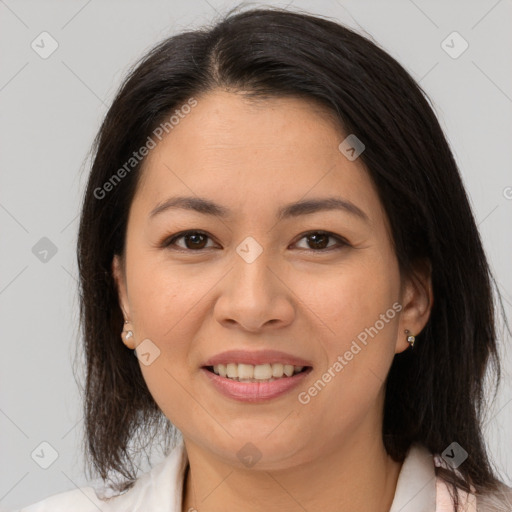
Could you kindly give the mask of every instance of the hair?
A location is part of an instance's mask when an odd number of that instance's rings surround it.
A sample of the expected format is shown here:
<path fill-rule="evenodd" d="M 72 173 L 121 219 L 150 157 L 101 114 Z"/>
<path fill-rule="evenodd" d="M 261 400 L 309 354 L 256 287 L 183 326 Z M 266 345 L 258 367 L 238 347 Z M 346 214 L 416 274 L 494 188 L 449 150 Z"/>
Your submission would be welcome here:
<path fill-rule="evenodd" d="M 496 332 L 493 285 L 505 316 L 498 289 L 489 267 L 476 224 L 455 159 L 425 92 L 400 64 L 374 42 L 333 20 L 279 8 L 258 8 L 239 13 L 237 6 L 210 26 L 169 37 L 148 52 L 130 70 L 105 117 L 92 147 L 94 157 L 82 205 L 77 248 L 80 294 L 80 317 L 85 355 L 84 440 L 87 462 L 104 481 L 112 471 L 127 479 L 117 487 L 122 491 L 132 487 L 136 477 L 130 443 L 153 439 L 162 432 L 167 446 L 176 430 L 156 404 L 143 379 L 137 357 L 119 340 L 124 320 L 112 271 L 113 256 L 124 256 L 128 212 L 136 190 L 144 158 L 113 184 L 113 172 L 131 159 L 134 151 L 143 146 L 156 128 L 183 104 L 217 89 L 244 94 L 247 98 L 295 97 L 322 104 L 340 123 L 346 134 L 355 134 L 366 146 L 361 158 L 376 188 L 390 223 L 395 252 L 402 275 L 413 275 L 416 262 L 427 261 L 430 266 L 434 300 L 428 323 L 417 337 L 414 349 L 395 355 L 387 378 L 382 435 L 386 450 L 395 461 L 403 461 L 411 444 L 419 441 L 433 453 L 441 454 L 454 440 L 467 450 L 468 457 L 457 471 L 440 467 L 435 469 L 449 484 L 457 511 L 457 488 L 484 494 L 498 489 L 501 484 L 489 460 L 483 436 L 484 376 L 492 365 L 497 392 L 501 374 Z M 108 195 L 97 192 L 110 181 Z"/>

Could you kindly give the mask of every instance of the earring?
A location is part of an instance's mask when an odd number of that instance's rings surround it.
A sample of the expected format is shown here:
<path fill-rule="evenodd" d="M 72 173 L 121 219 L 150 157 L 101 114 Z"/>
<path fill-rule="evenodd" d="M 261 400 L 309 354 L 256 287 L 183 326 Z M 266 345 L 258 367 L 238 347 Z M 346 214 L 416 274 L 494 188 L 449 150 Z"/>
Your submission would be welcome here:
<path fill-rule="evenodd" d="M 410 345 L 411 348 L 413 348 L 416 337 L 413 335 L 411 335 L 409 330 L 406 330 L 404 331 L 407 336 L 407 341 Z"/>
<path fill-rule="evenodd" d="M 122 331 L 121 335 L 124 342 L 127 346 L 130 339 L 133 338 L 134 334 L 130 323 L 128 320 L 125 320 L 124 330 Z"/>

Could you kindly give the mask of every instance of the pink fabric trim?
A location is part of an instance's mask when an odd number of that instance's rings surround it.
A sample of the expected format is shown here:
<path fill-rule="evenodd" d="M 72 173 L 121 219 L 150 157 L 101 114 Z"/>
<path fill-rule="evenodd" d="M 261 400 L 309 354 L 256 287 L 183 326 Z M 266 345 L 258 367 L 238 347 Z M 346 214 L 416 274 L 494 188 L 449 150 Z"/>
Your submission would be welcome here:
<path fill-rule="evenodd" d="M 447 483 L 439 477 L 436 477 L 436 512 L 454 512 L 454 506 Z M 469 494 L 460 489 L 458 493 L 459 497 L 459 512 L 477 512 L 476 497 L 473 493 Z"/>
<path fill-rule="evenodd" d="M 436 512 L 454 512 L 454 505 L 447 482 L 440 477 L 436 477 Z M 477 499 L 475 493 L 475 488 L 471 486 L 472 493 L 468 493 L 458 488 L 459 506 L 459 512 L 477 512 Z M 439 454 L 434 454 L 434 462 L 435 466 L 449 468 L 449 467 Z"/>

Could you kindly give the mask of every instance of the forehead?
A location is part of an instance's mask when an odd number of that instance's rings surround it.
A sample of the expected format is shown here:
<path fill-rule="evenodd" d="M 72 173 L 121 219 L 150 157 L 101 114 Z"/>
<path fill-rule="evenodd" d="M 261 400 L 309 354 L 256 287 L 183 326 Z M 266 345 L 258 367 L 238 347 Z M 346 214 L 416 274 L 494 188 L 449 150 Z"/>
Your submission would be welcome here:
<path fill-rule="evenodd" d="M 212 152 L 219 156 L 230 151 L 257 151 L 270 153 L 292 159 L 297 152 L 306 153 L 317 147 L 317 153 L 338 144 L 338 140 L 342 137 L 341 126 L 326 107 L 316 102 L 294 97 L 250 98 L 241 93 L 231 93 L 223 91 L 213 91 L 197 98 L 197 106 L 175 126 L 160 146 L 162 151 L 167 144 L 184 144 L 186 148 L 194 147 L 202 153 Z"/>
<path fill-rule="evenodd" d="M 314 196 L 337 194 L 358 202 L 360 207 L 368 212 L 380 208 L 375 188 L 361 160 L 349 161 L 337 148 L 345 137 L 340 125 L 326 108 L 318 103 L 292 97 L 249 100 L 240 94 L 215 91 L 196 98 L 198 104 L 174 126 L 148 155 L 144 164 L 137 197 L 151 209 L 169 195 L 195 195 L 209 198 L 236 210 L 265 208 L 271 203 L 280 204 Z"/>

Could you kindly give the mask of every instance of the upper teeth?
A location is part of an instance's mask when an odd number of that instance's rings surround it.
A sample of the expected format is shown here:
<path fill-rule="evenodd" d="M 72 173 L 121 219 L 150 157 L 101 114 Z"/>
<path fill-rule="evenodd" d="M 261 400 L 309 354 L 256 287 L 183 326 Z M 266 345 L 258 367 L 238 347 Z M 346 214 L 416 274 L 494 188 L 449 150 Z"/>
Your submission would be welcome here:
<path fill-rule="evenodd" d="M 283 375 L 290 377 L 295 373 L 301 372 L 304 366 L 293 366 L 295 365 L 277 363 L 256 365 L 246 364 L 229 363 L 227 364 L 223 364 L 213 365 L 213 371 L 223 377 L 243 379 L 257 379 L 264 380 L 283 377 Z"/>

